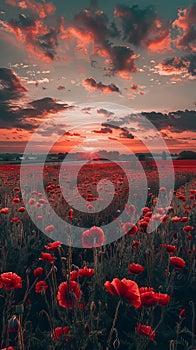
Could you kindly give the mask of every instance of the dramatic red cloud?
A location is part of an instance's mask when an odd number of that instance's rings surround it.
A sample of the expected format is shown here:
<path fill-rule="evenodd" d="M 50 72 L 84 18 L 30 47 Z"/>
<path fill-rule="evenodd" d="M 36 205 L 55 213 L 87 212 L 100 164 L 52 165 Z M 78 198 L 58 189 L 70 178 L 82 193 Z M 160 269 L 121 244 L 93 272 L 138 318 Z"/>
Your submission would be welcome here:
<path fill-rule="evenodd" d="M 40 20 L 35 20 L 28 17 L 22 14 L 23 15 L 19 15 L 19 20 L 12 20 L 8 23 L 9 22 L 0 21 L 0 28 L 6 32 L 13 34 L 16 38 L 18 42 L 24 44 L 29 52 L 34 53 L 32 54 L 45 61 L 50 62 L 54 59 L 56 53 L 57 41 L 57 33 L 55 28 L 49 28 Z"/>
<path fill-rule="evenodd" d="M 158 18 L 155 10 L 151 5 L 141 10 L 137 4 L 131 7 L 124 5 L 117 5 L 114 10 L 114 17 L 120 18 L 122 27 L 123 35 L 126 40 L 130 43 L 136 46 L 142 46 L 147 48 L 152 51 L 167 51 L 171 50 L 171 40 L 168 22 L 164 23 Z"/>
<path fill-rule="evenodd" d="M 173 27 L 177 27 L 179 30 L 179 34 L 176 40 L 176 47 L 179 48 L 186 49 L 186 50 L 190 49 L 195 52 L 196 50 L 196 30 L 195 26 L 196 22 L 196 3 L 192 3 L 187 9 L 180 9 L 178 12 L 178 19 L 173 22 Z"/>
<path fill-rule="evenodd" d="M 182 57 L 183 58 L 178 57 L 174 57 L 170 59 L 166 59 L 162 62 L 155 66 L 155 68 L 160 75 L 183 75 L 183 78 L 187 77 L 190 78 L 194 78 L 196 75 L 195 71 L 196 65 L 196 60 L 195 56 L 193 54 Z"/>
<path fill-rule="evenodd" d="M 40 18 L 44 18 L 52 14 L 56 11 L 56 7 L 50 2 L 46 2 L 42 0 L 41 2 L 38 2 L 34 0 L 27 0 L 19 1 L 19 2 L 15 0 L 6 0 L 6 3 L 9 5 L 16 7 L 18 7 L 23 10 L 28 10 L 32 12 L 33 13 L 37 14 Z"/>
<path fill-rule="evenodd" d="M 91 78 L 89 78 L 84 80 L 83 81 L 83 86 L 88 90 L 99 90 L 105 93 L 110 93 L 115 92 L 120 93 L 120 91 L 118 87 L 114 84 L 112 83 L 108 85 L 106 85 L 101 82 L 97 83 L 95 79 Z"/>

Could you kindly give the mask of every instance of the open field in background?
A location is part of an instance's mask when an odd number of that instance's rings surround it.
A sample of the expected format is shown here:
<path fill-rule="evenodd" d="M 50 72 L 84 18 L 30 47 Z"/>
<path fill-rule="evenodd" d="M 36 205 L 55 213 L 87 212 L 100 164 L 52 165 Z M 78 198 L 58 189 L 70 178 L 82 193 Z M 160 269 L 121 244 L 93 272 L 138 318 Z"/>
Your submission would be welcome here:
<path fill-rule="evenodd" d="M 85 201 L 89 213 L 82 214 L 69 205 L 73 196 L 80 202 L 80 198 L 75 191 L 73 177 L 75 167 L 70 165 L 63 170 L 62 178 L 66 186 L 66 194 L 62 193 L 63 187 L 59 183 L 59 165 L 45 165 L 43 179 L 44 193 L 43 193 L 39 175 L 40 169 L 39 165 L 26 165 L 26 189 L 23 194 L 31 211 L 38 217 L 47 236 L 34 225 L 27 212 L 20 189 L 20 165 L 0 165 L 0 172 L 0 311 L 1 349 L 7 348 L 17 350 L 67 349 L 71 350 L 132 349 L 180 350 L 196 348 L 195 327 L 196 280 L 195 272 L 196 241 L 195 237 L 196 215 L 196 161 L 173 161 L 175 172 L 175 187 L 173 192 L 170 176 L 167 169 L 167 161 L 159 161 L 166 186 L 161 189 L 161 200 L 159 208 L 154 211 L 159 191 L 159 179 L 156 166 L 153 162 L 142 164 L 144 171 L 133 164 L 124 164 L 126 172 L 113 163 L 87 164 L 81 168 L 77 181 L 78 192 Z M 57 238 L 54 243 L 48 236 L 54 236 L 57 229 L 51 219 L 51 209 L 64 220 L 74 226 L 85 227 L 85 232 L 94 226 L 94 229 L 78 238 L 82 248 L 68 247 L 60 243 L 60 237 L 68 232 L 57 232 Z M 99 201 L 97 183 L 104 178 L 111 180 L 115 190 L 113 201 L 105 204 L 106 208 L 100 213 L 93 213 L 94 201 Z M 108 237 L 103 225 L 115 221 L 114 240 L 109 235 L 109 244 L 95 247 L 98 242 L 107 243 Z M 126 206 L 129 187 L 128 179 L 133 185 L 133 203 Z M 147 233 L 150 220 L 160 223 L 158 228 L 151 233 Z M 147 184 L 147 194 L 141 185 L 145 172 Z M 167 196 L 172 196 L 171 206 L 165 206 Z M 120 230 L 125 233 L 117 241 L 115 237 Z M 125 210 L 125 218 L 123 222 L 118 215 Z M 142 209 L 138 203 L 147 196 Z M 140 219 L 134 224 L 137 214 Z M 94 247 L 89 249 L 94 241 Z"/>

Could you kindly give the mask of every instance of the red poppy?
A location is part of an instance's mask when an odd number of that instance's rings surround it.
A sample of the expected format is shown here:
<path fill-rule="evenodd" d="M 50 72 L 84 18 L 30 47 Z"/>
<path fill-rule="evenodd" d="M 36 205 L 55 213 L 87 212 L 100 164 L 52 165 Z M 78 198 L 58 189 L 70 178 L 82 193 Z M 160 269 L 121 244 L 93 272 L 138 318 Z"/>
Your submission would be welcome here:
<path fill-rule="evenodd" d="M 26 211 L 25 207 L 20 207 L 19 209 L 18 207 L 18 212 L 20 212 L 21 213 Z"/>
<path fill-rule="evenodd" d="M 156 293 L 156 297 L 157 301 L 161 307 L 162 306 L 169 304 L 170 300 L 170 296 L 168 294 Z"/>
<path fill-rule="evenodd" d="M 5 288 L 7 290 L 12 290 L 20 288 L 22 288 L 22 281 L 21 277 L 16 274 L 16 273 L 11 272 L 7 272 L 0 275 L 0 288 Z"/>
<path fill-rule="evenodd" d="M 108 292 L 112 294 L 113 295 L 117 295 L 124 298 L 132 304 L 135 308 L 139 308 L 141 305 L 141 301 L 139 289 L 137 283 L 131 280 L 124 279 L 120 280 L 117 278 L 115 278 L 111 281 L 113 282 L 106 281 L 104 285 Z"/>
<path fill-rule="evenodd" d="M 193 228 L 195 227 L 188 225 L 183 228 L 184 232 L 188 232 L 187 233 L 195 229 Z"/>
<path fill-rule="evenodd" d="M 153 291 L 146 291 L 148 292 L 143 292 L 141 295 L 141 300 L 142 306 L 152 306 L 156 304 L 157 302 L 156 293 Z"/>
<path fill-rule="evenodd" d="M 54 339 L 57 344 L 61 343 L 63 341 L 67 341 L 70 339 L 67 337 L 63 337 L 68 334 L 70 330 L 70 327 L 58 327 L 54 329 L 53 336 Z"/>
<path fill-rule="evenodd" d="M 151 326 L 143 325 L 142 326 L 139 322 L 139 324 L 137 324 L 136 329 L 137 332 L 146 336 L 150 338 L 150 340 L 154 341 L 155 337 L 155 330 L 154 332 Z"/>
<path fill-rule="evenodd" d="M 12 203 L 20 203 L 20 198 L 16 197 L 12 199 Z"/>
<path fill-rule="evenodd" d="M 58 241 L 54 241 L 56 242 L 52 242 L 45 246 L 44 245 L 45 249 L 50 250 L 56 250 L 61 247 L 62 243 Z"/>
<path fill-rule="evenodd" d="M 88 276 L 90 277 L 94 275 L 95 273 L 94 269 L 88 268 L 85 266 L 84 268 L 79 270 L 78 272 L 78 276 Z"/>
<path fill-rule="evenodd" d="M 186 265 L 185 261 L 181 258 L 180 257 L 176 257 L 176 256 L 174 257 L 170 257 L 170 263 L 174 265 L 176 268 L 177 269 L 181 269 L 185 267 Z"/>
<path fill-rule="evenodd" d="M 7 208 L 2 208 L 0 211 L 1 214 L 9 214 L 9 208 L 5 207 Z"/>
<path fill-rule="evenodd" d="M 187 217 L 182 217 L 181 220 L 181 222 L 188 222 L 189 218 Z"/>
<path fill-rule="evenodd" d="M 50 253 L 46 253 L 42 252 L 41 254 L 41 258 L 38 259 L 42 261 L 43 260 L 49 261 L 47 262 L 51 263 L 54 263 L 56 261 L 56 257 L 52 256 Z"/>
<path fill-rule="evenodd" d="M 127 223 L 124 223 L 122 227 L 125 234 L 132 236 L 133 236 L 137 233 L 138 229 L 136 225 L 129 222 L 125 222 Z"/>
<path fill-rule="evenodd" d="M 44 281 L 40 281 L 36 283 L 35 288 L 36 293 L 41 293 L 45 292 L 48 288 L 48 286 L 46 282 Z"/>
<path fill-rule="evenodd" d="M 58 290 L 57 299 L 59 303 L 60 306 L 71 309 L 73 305 L 76 306 L 80 300 L 81 296 L 81 291 L 77 282 L 73 281 L 69 281 L 71 282 L 63 282 L 59 285 Z"/>
<path fill-rule="evenodd" d="M 37 267 L 39 268 L 34 269 L 34 275 L 35 277 L 39 277 L 43 274 L 43 270 L 44 271 L 42 267 Z"/>
<path fill-rule="evenodd" d="M 54 225 L 50 225 L 46 227 L 45 228 L 45 232 L 49 233 L 53 231 L 54 231 L 55 227 Z"/>
<path fill-rule="evenodd" d="M 70 272 L 70 280 L 72 281 L 76 281 L 79 276 L 78 275 L 78 271 L 74 270 Z"/>
<path fill-rule="evenodd" d="M 138 274 L 143 272 L 144 271 L 144 267 L 142 265 L 133 263 L 129 265 L 129 271 L 127 272 L 134 274 Z"/>
<path fill-rule="evenodd" d="M 104 234 L 103 230 L 99 227 L 93 226 L 88 230 L 84 231 L 82 235 L 82 245 L 85 249 L 86 248 L 98 247 L 104 244 Z"/>
<path fill-rule="evenodd" d="M 167 252 L 171 255 L 177 250 L 177 247 L 173 245 L 164 244 L 164 246 Z"/>
<path fill-rule="evenodd" d="M 20 222 L 20 220 L 16 217 L 15 217 L 11 219 L 11 223 L 14 223 L 19 224 Z"/>
<path fill-rule="evenodd" d="M 10 347 L 3 348 L 0 350 L 15 350 L 12 346 L 8 346 Z"/>

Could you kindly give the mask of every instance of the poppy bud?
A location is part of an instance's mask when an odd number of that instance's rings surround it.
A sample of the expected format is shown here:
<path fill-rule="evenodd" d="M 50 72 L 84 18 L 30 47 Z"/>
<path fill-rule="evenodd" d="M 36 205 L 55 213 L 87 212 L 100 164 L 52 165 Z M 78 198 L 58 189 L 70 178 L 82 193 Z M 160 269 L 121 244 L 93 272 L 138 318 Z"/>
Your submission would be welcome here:
<path fill-rule="evenodd" d="M 19 322 L 16 316 L 17 315 L 13 315 L 8 321 L 8 333 L 12 333 L 17 332 L 19 326 Z"/>

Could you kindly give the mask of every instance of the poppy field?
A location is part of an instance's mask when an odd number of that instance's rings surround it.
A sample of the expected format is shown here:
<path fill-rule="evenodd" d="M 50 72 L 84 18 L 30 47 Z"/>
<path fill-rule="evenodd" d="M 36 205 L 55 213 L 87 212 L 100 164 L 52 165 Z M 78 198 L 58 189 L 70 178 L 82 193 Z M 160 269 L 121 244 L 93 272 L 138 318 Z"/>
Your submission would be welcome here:
<path fill-rule="evenodd" d="M 196 282 L 195 268 L 196 246 L 195 234 L 196 220 L 196 161 L 174 161 L 175 179 L 175 188 L 171 188 L 167 167 L 163 165 L 163 172 L 167 186 L 159 188 L 157 169 L 153 164 L 144 164 L 148 188 L 145 204 L 138 213 L 137 201 L 142 198 L 144 190 L 140 185 L 140 169 L 130 169 L 130 173 L 126 174 L 113 164 L 87 164 L 79 173 L 77 183 L 78 190 L 85 203 L 89 213 L 76 210 L 70 205 L 72 197 L 78 198 L 72 185 L 72 169 L 65 176 L 67 192 L 64 196 L 59 179 L 59 165 L 45 165 L 43 176 L 44 193 L 39 192 L 39 178 L 36 179 L 36 165 L 30 168 L 31 177 L 27 177 L 28 193 L 20 189 L 20 165 L 0 165 L 0 324 L 1 340 L 0 349 L 17 350 L 64 350 L 108 350 L 112 349 L 139 350 L 183 350 L 196 348 L 195 326 Z M 64 220 L 74 227 L 84 227 L 77 247 L 65 245 L 60 238 L 68 233 L 71 238 L 71 232 L 59 232 L 51 218 L 51 209 Z M 116 194 L 109 204 L 106 197 L 105 209 L 100 212 L 94 212 L 94 203 L 99 202 L 98 183 L 102 178 L 111 179 Z M 128 179 L 132 172 L 138 180 L 134 188 L 134 204 L 127 204 Z M 103 227 L 112 221 L 116 231 L 108 234 Z M 41 224 L 42 230 L 35 225 L 29 213 L 33 213 Z M 155 230 L 148 230 L 152 222 L 157 224 Z M 160 205 L 156 207 L 158 194 L 161 198 Z M 170 195 L 171 205 L 165 205 Z M 125 214 L 122 220 L 120 215 L 124 210 Z"/>

